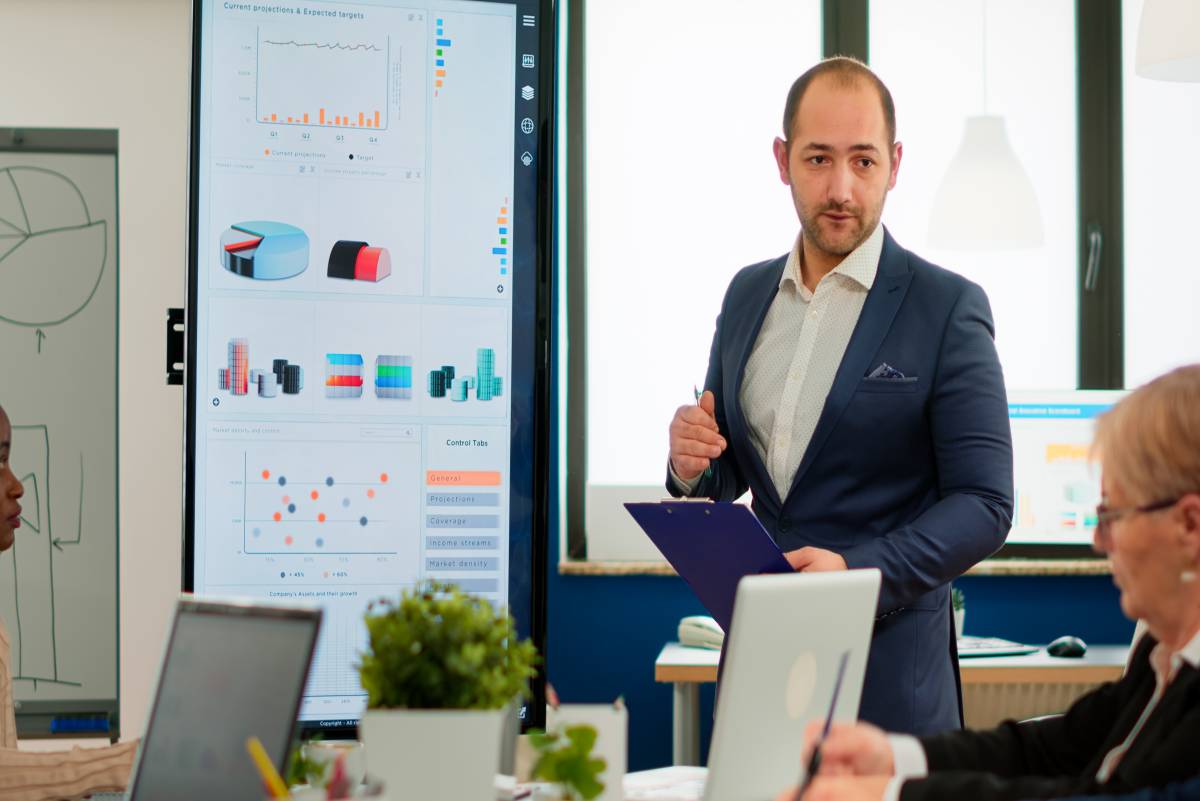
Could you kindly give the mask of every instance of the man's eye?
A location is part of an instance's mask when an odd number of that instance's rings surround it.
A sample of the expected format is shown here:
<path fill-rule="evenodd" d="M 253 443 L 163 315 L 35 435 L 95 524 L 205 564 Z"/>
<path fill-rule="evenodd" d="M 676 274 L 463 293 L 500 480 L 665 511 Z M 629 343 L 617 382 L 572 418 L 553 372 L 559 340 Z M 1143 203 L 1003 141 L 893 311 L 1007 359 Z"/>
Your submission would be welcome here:
<path fill-rule="evenodd" d="M 863 168 L 867 168 L 873 165 L 874 163 L 871 159 L 859 159 L 859 166 Z"/>

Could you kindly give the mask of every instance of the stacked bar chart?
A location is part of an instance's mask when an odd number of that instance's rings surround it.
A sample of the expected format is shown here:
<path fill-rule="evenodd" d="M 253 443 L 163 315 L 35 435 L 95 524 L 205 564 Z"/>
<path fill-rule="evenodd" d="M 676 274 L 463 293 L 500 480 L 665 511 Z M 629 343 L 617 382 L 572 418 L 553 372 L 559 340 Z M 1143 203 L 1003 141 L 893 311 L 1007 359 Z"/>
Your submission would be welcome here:
<path fill-rule="evenodd" d="M 376 358 L 375 367 L 375 392 L 377 397 L 383 399 L 411 400 L 413 396 L 412 389 L 413 359 L 408 355 L 381 355 Z"/>
<path fill-rule="evenodd" d="M 361 354 L 329 353 L 326 357 L 326 370 L 325 393 L 327 398 L 350 399 L 361 398 L 363 390 L 363 370 L 364 360 Z"/>

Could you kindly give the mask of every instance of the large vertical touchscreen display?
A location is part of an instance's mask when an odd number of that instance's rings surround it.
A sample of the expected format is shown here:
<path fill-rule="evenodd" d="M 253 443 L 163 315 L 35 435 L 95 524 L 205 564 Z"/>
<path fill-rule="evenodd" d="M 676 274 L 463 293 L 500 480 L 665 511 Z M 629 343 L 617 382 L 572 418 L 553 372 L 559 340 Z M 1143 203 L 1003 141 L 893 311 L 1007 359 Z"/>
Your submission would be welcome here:
<path fill-rule="evenodd" d="M 342 726 L 357 720 L 366 701 L 354 666 L 365 644 L 364 612 L 371 601 L 428 578 L 448 581 L 511 608 L 524 635 L 537 634 L 541 505 L 539 432 L 545 427 L 541 370 L 545 191 L 550 53 L 542 3 L 459 0 L 399 2 L 242 2 L 202 0 L 196 11 L 190 235 L 187 526 L 185 585 L 196 592 L 317 603 L 327 611 L 301 715 L 317 726 Z"/>

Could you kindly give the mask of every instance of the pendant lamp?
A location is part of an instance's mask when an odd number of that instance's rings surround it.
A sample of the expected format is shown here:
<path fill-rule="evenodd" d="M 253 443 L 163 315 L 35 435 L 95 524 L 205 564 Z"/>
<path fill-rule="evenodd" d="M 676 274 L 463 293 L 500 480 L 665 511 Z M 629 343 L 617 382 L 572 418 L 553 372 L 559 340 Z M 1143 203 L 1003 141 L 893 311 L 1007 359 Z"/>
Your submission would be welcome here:
<path fill-rule="evenodd" d="M 1138 76 L 1156 80 L 1178 82 L 1200 82 L 1200 3 L 1196 0 L 1145 0 L 1139 26 L 1136 52 L 1135 69 Z"/>
<path fill-rule="evenodd" d="M 1045 240 L 1038 201 L 1031 181 L 1011 145 L 1003 116 L 987 114 L 987 94 L 986 5 L 984 5 L 982 32 L 982 77 L 984 113 L 966 118 L 962 141 L 935 195 L 930 220 L 928 242 L 932 247 L 961 250 L 1003 250 L 1039 247 Z"/>

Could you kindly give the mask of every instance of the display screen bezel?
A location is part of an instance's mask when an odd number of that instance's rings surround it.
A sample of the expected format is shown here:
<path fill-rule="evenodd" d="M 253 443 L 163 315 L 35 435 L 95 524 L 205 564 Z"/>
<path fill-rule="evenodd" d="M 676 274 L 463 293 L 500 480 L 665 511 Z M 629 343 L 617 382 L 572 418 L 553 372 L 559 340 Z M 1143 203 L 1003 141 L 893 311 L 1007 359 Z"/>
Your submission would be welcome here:
<path fill-rule="evenodd" d="M 532 640 L 540 655 L 545 653 L 546 625 L 546 599 L 545 595 L 548 525 L 551 370 L 550 362 L 553 262 L 556 22 L 552 0 L 479 0 L 516 6 L 517 15 L 535 14 L 537 113 L 533 197 L 528 197 L 529 181 L 514 186 L 518 204 L 525 188 L 528 209 L 534 216 L 534 236 L 521 257 L 514 253 L 513 288 L 513 387 L 510 535 L 523 526 L 522 536 L 510 536 L 509 587 L 509 603 L 520 637 Z M 202 47 L 206 8 L 215 0 L 201 0 L 193 5 L 186 277 L 186 366 L 184 420 L 184 538 L 182 552 L 182 587 L 185 592 L 194 592 L 196 557 L 196 521 L 198 362 L 198 290 L 202 272 L 198 265 L 198 225 L 200 200 L 203 57 Z M 521 712 L 522 728 L 545 726 L 545 670 L 539 670 Z M 305 732 L 320 731 L 326 737 L 357 736 L 357 727 L 301 722 Z"/>

